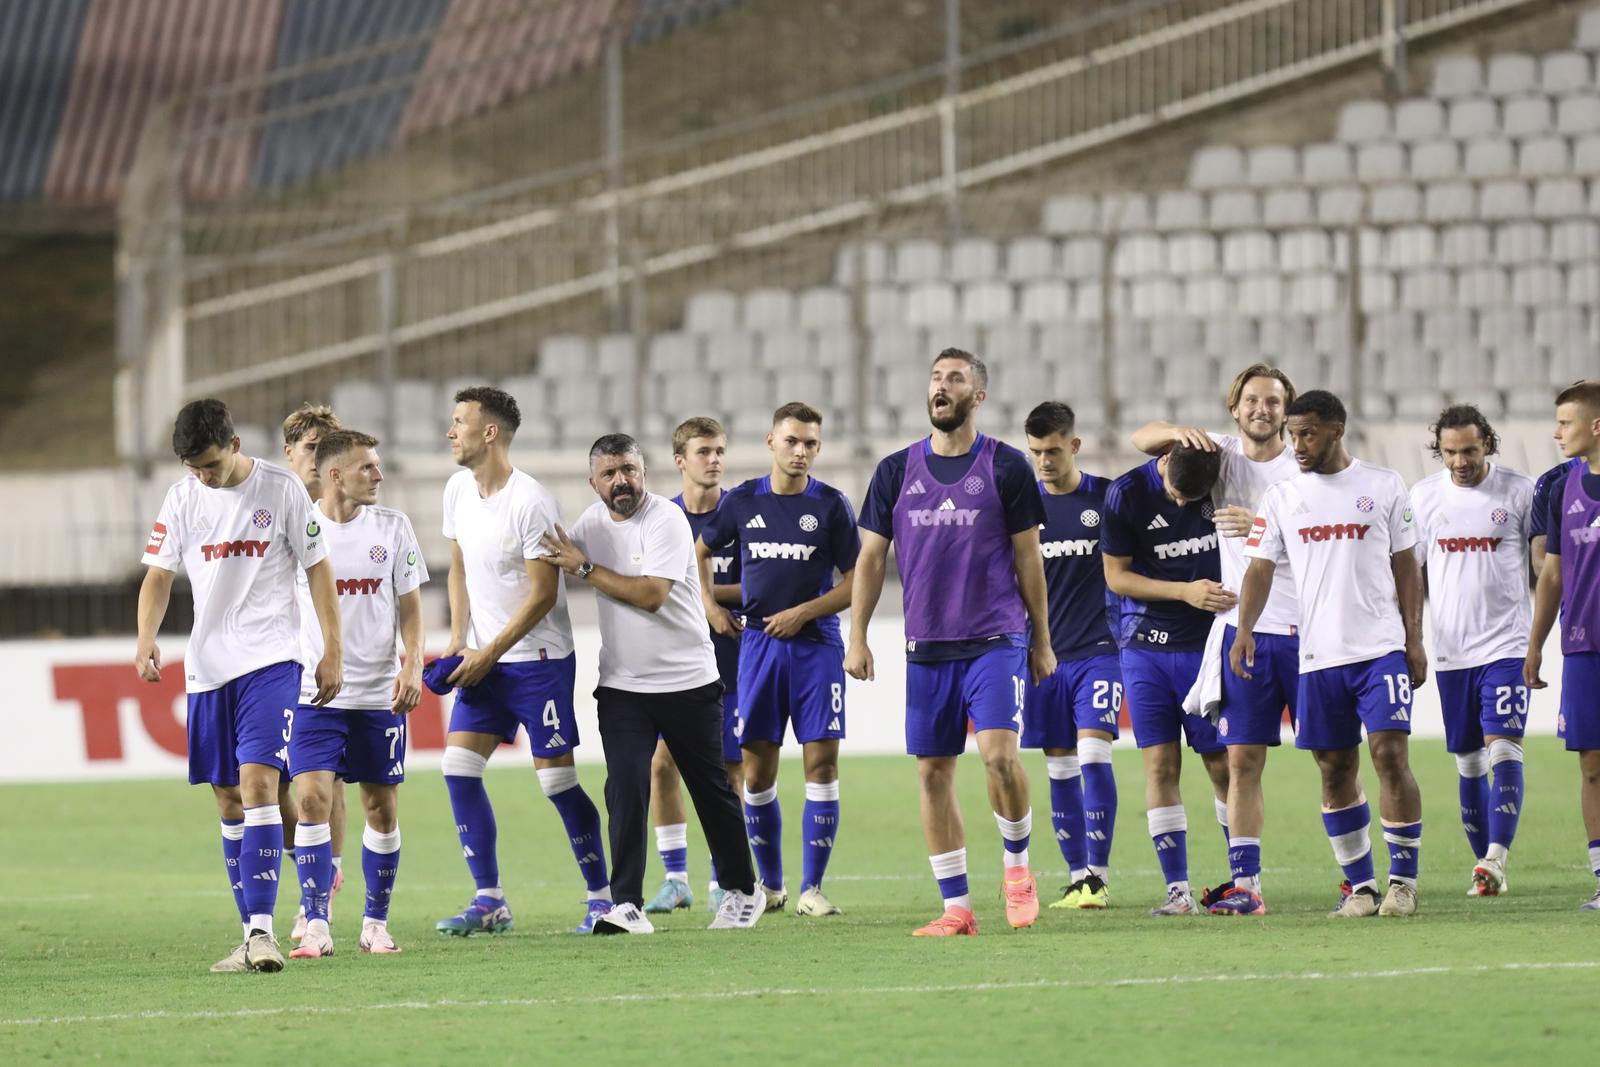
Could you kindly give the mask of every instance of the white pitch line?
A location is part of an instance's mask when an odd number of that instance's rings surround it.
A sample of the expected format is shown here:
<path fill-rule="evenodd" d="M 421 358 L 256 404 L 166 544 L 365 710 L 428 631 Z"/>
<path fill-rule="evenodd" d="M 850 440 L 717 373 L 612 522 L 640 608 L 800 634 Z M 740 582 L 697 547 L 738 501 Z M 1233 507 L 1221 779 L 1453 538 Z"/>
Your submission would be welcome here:
<path fill-rule="evenodd" d="M 1179 986 L 1221 982 L 1303 982 L 1352 981 L 1439 976 L 1465 976 L 1514 972 L 1600 970 L 1600 961 L 1538 961 L 1464 966 L 1438 966 L 1365 971 L 1220 974 L 1137 977 L 1102 980 L 1040 980 L 936 985 L 871 986 L 848 988 L 776 988 L 676 993 L 647 993 L 576 997 L 506 998 L 470 1000 L 399 1001 L 365 1005 L 317 1005 L 212 1011 L 177 1012 L 162 1010 L 87 1015 L 0 1019 L 0 1027 L 47 1026 L 133 1021 L 233 1019 L 306 1015 L 348 1015 L 376 1011 L 476 1008 L 559 1007 L 722 1000 L 730 997 L 746 999 L 959 993 L 1036 990 L 1098 990 L 1119 988 Z"/>

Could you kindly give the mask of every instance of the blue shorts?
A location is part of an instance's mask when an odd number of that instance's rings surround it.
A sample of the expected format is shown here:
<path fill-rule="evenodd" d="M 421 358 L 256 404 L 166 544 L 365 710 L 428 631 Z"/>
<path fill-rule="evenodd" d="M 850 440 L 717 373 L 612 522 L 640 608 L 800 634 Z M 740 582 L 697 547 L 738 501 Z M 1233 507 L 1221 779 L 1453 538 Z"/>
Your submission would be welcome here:
<path fill-rule="evenodd" d="M 450 715 L 449 730 L 501 735 L 508 742 L 514 740 L 519 725 L 526 728 L 533 757 L 552 758 L 570 753 L 579 743 L 573 700 L 575 681 L 575 654 L 559 660 L 533 660 L 496 664 L 478 685 L 459 689 Z"/>
<path fill-rule="evenodd" d="M 969 659 L 907 663 L 907 701 L 905 722 L 907 753 L 917 756 L 955 756 L 965 751 L 968 720 L 976 731 L 1003 729 L 1020 732 L 1025 704 L 1027 673 L 1027 649 L 1006 644 Z"/>
<path fill-rule="evenodd" d="M 1472 668 L 1437 672 L 1448 752 L 1459 754 L 1475 752 L 1485 747 L 1485 734 L 1520 738 L 1524 735 L 1528 706 L 1528 691 L 1523 681 L 1523 659 L 1506 658 Z"/>
<path fill-rule="evenodd" d="M 1221 711 L 1217 723 L 1217 734 L 1224 745 L 1280 745 L 1283 709 L 1289 707 L 1292 722 L 1296 713 L 1299 670 L 1299 641 L 1297 636 L 1255 633 L 1255 662 L 1249 680 L 1238 678 L 1227 664 L 1238 630 L 1229 624 L 1224 633 L 1221 699 Z"/>
<path fill-rule="evenodd" d="M 1347 750 L 1361 745 L 1363 725 L 1368 733 L 1390 730 L 1410 734 L 1412 694 L 1408 668 L 1403 652 L 1393 651 L 1373 660 L 1328 668 L 1301 674 L 1299 682 L 1296 748 L 1323 751 Z"/>
<path fill-rule="evenodd" d="M 1129 715 L 1137 746 L 1143 748 L 1186 740 L 1190 748 L 1197 753 L 1216 753 L 1224 750 L 1215 725 L 1204 716 L 1185 712 L 1182 705 L 1201 668 L 1203 655 L 1202 650 L 1164 651 L 1146 648 L 1126 648 L 1121 651 L 1120 661 Z"/>
<path fill-rule="evenodd" d="M 350 710 L 301 704 L 295 713 L 289 744 L 289 762 L 294 775 L 315 771 L 331 771 L 348 782 L 397 785 L 403 781 L 406 750 L 406 717 L 386 710 Z"/>
<path fill-rule="evenodd" d="M 839 646 L 811 641 L 776 639 L 761 631 L 745 629 L 741 639 L 738 673 L 738 739 L 741 745 L 752 741 L 783 742 L 786 724 L 791 724 L 796 741 L 803 743 L 845 737 L 843 649 Z"/>
<path fill-rule="evenodd" d="M 1600 750 L 1600 694 L 1600 653 L 1576 653 L 1565 656 L 1563 663 L 1559 720 L 1567 751 Z"/>
<path fill-rule="evenodd" d="M 1120 662 L 1115 653 L 1059 662 L 1056 671 L 1039 686 L 1029 685 L 1024 708 L 1021 747 L 1076 749 L 1079 729 L 1103 730 L 1115 738 L 1119 735 L 1119 718 L 1123 704 Z"/>
<path fill-rule="evenodd" d="M 189 784 L 239 785 L 239 765 L 250 763 L 271 766 L 282 772 L 286 766 L 294 709 L 298 706 L 302 669 L 300 663 L 291 661 L 271 665 L 235 678 L 215 690 L 187 695 Z"/>

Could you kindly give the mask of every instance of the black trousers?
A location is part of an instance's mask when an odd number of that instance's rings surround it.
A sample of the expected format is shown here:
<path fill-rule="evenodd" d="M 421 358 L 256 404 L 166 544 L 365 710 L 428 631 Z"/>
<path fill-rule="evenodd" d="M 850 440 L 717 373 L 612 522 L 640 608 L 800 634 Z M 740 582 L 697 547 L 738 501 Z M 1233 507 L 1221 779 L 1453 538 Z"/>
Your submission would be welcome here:
<path fill-rule="evenodd" d="M 598 722 L 607 769 L 605 791 L 612 858 L 611 887 L 614 901 L 643 905 L 643 880 L 648 847 L 648 817 L 651 788 L 651 764 L 658 737 L 666 743 L 688 791 L 723 888 L 754 893 L 755 878 L 740 800 L 729 785 L 722 755 L 722 685 L 717 682 L 680 692 L 644 693 L 597 687 Z"/>

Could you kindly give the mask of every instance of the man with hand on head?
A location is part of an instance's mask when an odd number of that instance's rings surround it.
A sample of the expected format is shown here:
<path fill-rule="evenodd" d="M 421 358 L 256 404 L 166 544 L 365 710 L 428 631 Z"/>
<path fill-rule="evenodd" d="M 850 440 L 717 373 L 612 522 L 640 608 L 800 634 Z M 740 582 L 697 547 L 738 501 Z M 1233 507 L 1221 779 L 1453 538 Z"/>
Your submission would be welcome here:
<path fill-rule="evenodd" d="M 699 571 L 689 521 L 680 507 L 644 488 L 645 464 L 635 439 L 625 434 L 609 434 L 595 441 L 590 453 L 590 484 L 600 499 L 581 515 L 570 535 L 559 527 L 544 537 L 544 562 L 596 588 L 601 638 L 596 700 L 608 775 L 605 790 L 613 864 L 614 907 L 592 925 L 595 934 L 650 934 L 655 930 L 642 910 L 652 759 L 658 739 L 666 745 L 695 806 L 724 894 L 710 928 L 751 928 L 764 911 L 764 898 L 757 891 L 739 800 L 730 787 L 722 756 L 722 689 L 702 601 Z"/>

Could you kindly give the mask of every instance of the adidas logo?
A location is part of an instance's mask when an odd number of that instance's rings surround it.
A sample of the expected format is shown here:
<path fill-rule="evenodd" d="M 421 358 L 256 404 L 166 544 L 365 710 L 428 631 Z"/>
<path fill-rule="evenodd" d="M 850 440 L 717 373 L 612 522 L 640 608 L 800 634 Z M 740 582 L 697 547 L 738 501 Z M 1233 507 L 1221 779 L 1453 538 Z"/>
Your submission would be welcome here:
<path fill-rule="evenodd" d="M 1392 860 L 1407 860 L 1412 859 L 1414 855 L 1411 849 L 1395 849 L 1391 853 Z"/>
<path fill-rule="evenodd" d="M 920 479 L 916 479 L 906 490 L 906 495 L 918 495 L 926 493 L 926 489 Z"/>
<path fill-rule="evenodd" d="M 1114 723 L 1117 721 L 1115 712 L 1107 711 L 1101 717 L 1100 721 L 1108 723 Z"/>
<path fill-rule="evenodd" d="M 1409 722 L 1409 715 L 1406 709 L 1402 708 L 1391 715 L 1391 721 L 1396 721 Z"/>
<path fill-rule="evenodd" d="M 768 843 L 765 838 L 758 835 L 754 835 L 749 838 L 749 842 L 751 846 L 764 846 Z"/>
<path fill-rule="evenodd" d="M 1099 841 L 1104 841 L 1107 839 L 1105 831 L 1092 830 L 1087 833 L 1087 837 L 1092 840 Z"/>
<path fill-rule="evenodd" d="M 389 777 L 402 777 L 404 773 L 403 763 L 396 763 L 390 769 L 388 773 Z"/>
<path fill-rule="evenodd" d="M 470 846 L 463 845 L 462 850 L 464 858 L 470 859 L 476 857 L 476 854 Z"/>
<path fill-rule="evenodd" d="M 1567 514 L 1578 514 L 1582 513 L 1583 509 L 1581 502 L 1575 501 L 1567 511 Z"/>
<path fill-rule="evenodd" d="M 545 745 L 546 749 L 563 747 L 567 744 L 562 736 L 558 733 L 553 733 Z"/>
<path fill-rule="evenodd" d="M 818 847 L 832 849 L 834 844 L 832 837 L 823 837 L 818 839 L 809 840 L 805 843 L 811 847 Z"/>
<path fill-rule="evenodd" d="M 768 527 L 762 516 L 758 514 L 745 524 L 746 528 L 757 529 L 764 529 Z"/>
<path fill-rule="evenodd" d="M 317 887 L 314 878 L 307 878 L 302 884 L 303 888 L 312 889 L 316 889 Z"/>
<path fill-rule="evenodd" d="M 1071 839 L 1070 833 L 1065 829 L 1058 829 L 1056 832 L 1056 837 L 1058 841 L 1066 841 Z"/>
<path fill-rule="evenodd" d="M 1158 515 L 1147 525 L 1146 529 L 1151 531 L 1169 528 L 1169 524 L 1163 516 Z"/>
<path fill-rule="evenodd" d="M 1508 729 L 1520 730 L 1524 729 L 1524 724 L 1520 716 L 1512 715 L 1507 718 L 1505 725 Z"/>
<path fill-rule="evenodd" d="M 1479 829 L 1476 824 L 1467 822 L 1463 823 L 1464 828 L 1467 833 L 1476 833 Z"/>
<path fill-rule="evenodd" d="M 276 871 L 269 869 L 253 876 L 253 880 L 278 881 L 278 876 Z"/>
<path fill-rule="evenodd" d="M 842 730 L 842 725 L 838 716 L 834 716 L 829 723 L 827 729 L 831 731 L 838 730 Z"/>
<path fill-rule="evenodd" d="M 952 511 L 957 510 L 952 498 L 946 498 L 938 507 L 936 510 L 941 511 Z"/>
<path fill-rule="evenodd" d="M 1164 835 L 1158 839 L 1155 846 L 1157 851 L 1175 849 L 1177 845 L 1174 839 L 1169 835 Z"/>
<path fill-rule="evenodd" d="M 1497 807 L 1495 810 L 1500 813 L 1508 815 L 1514 815 L 1518 814 L 1518 810 L 1517 805 L 1513 802 L 1508 802 Z"/>
<path fill-rule="evenodd" d="M 592 851 L 587 853 L 578 860 L 579 864 L 596 863 L 600 861 L 600 857 Z"/>

